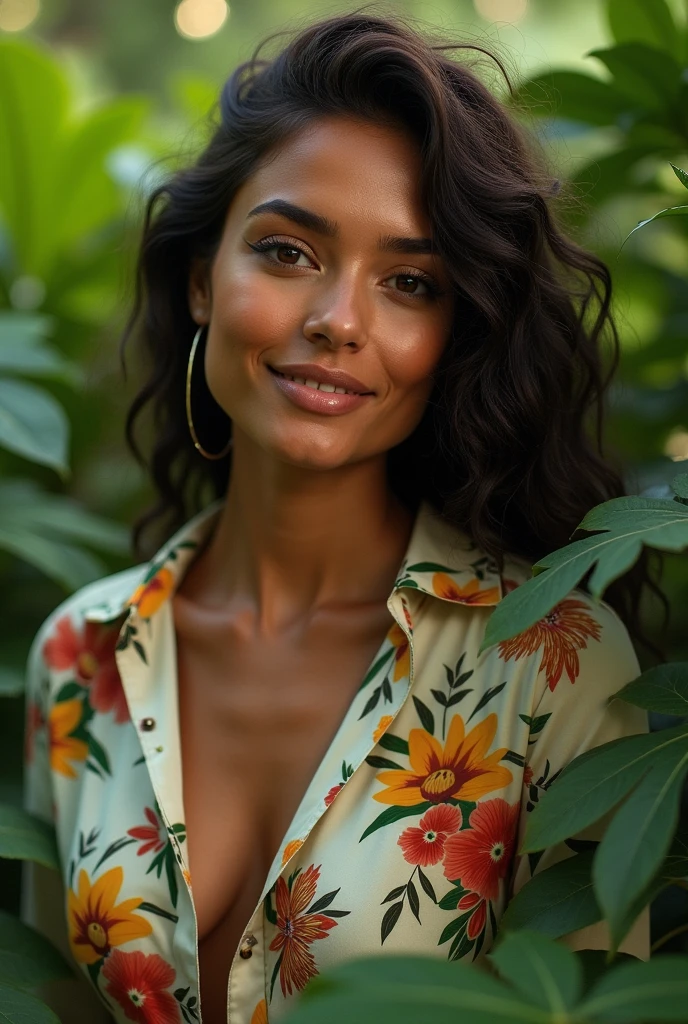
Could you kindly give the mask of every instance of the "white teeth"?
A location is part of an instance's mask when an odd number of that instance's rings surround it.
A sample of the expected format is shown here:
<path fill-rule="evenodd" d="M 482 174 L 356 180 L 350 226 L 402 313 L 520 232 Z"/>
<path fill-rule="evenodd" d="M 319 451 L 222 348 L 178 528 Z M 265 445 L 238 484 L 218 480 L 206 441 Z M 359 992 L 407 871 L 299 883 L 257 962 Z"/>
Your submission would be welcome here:
<path fill-rule="evenodd" d="M 345 394 L 355 395 L 358 392 L 349 391 L 343 388 L 334 386 L 330 384 L 320 384 L 314 380 L 290 376 L 276 370 L 277 374 L 287 379 L 292 380 L 303 385 L 330 393 Z"/>

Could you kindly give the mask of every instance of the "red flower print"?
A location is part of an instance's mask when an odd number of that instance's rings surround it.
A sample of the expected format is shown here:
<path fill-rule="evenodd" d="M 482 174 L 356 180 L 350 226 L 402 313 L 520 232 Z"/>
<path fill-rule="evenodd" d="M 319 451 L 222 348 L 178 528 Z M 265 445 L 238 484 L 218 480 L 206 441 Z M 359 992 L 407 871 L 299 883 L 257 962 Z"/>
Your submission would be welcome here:
<path fill-rule="evenodd" d="M 532 768 L 530 765 L 526 765 L 524 770 L 523 779 L 523 784 L 528 787 L 532 781 L 534 773 Z"/>
<path fill-rule="evenodd" d="M 115 650 L 118 638 L 118 629 L 98 623 L 86 622 L 82 630 L 78 632 L 67 615 L 57 620 L 55 632 L 44 644 L 43 653 L 46 661 L 51 668 L 59 670 L 72 669 L 77 682 L 89 689 L 89 704 L 100 713 L 115 711 L 115 722 L 121 724 L 129 720 L 129 712 L 115 660 Z"/>
<path fill-rule="evenodd" d="M 281 989 L 284 996 L 292 994 L 292 990 L 303 990 L 309 979 L 319 973 L 309 947 L 315 940 L 326 938 L 330 930 L 337 925 L 337 920 L 322 914 L 307 913 L 306 909 L 314 898 L 321 868 L 310 865 L 304 873 L 297 875 L 290 890 L 282 875 L 277 878 L 275 899 L 278 933 L 269 945 L 271 951 L 282 950 L 279 973 Z"/>
<path fill-rule="evenodd" d="M 37 702 L 30 700 L 27 705 L 26 716 L 26 724 L 24 742 L 24 760 L 27 764 L 33 762 L 35 737 L 37 731 L 41 729 L 46 723 L 40 706 Z"/>
<path fill-rule="evenodd" d="M 543 618 L 527 629 L 510 639 L 499 643 L 498 650 L 501 657 L 506 661 L 513 657 L 517 660 L 523 655 L 529 655 L 544 647 L 541 669 L 545 672 L 549 688 L 553 692 L 564 671 L 573 684 L 579 672 L 579 660 L 577 651 L 587 647 L 587 639 L 591 637 L 599 641 L 601 634 L 601 626 L 589 613 L 588 605 L 582 601 L 574 598 L 567 598 L 560 602 Z"/>
<path fill-rule="evenodd" d="M 404 858 L 408 863 L 425 867 L 439 863 L 442 859 L 447 836 L 459 830 L 462 822 L 460 809 L 448 804 L 438 804 L 427 811 L 420 821 L 419 826 L 406 828 L 399 837 L 398 844 L 402 849 Z"/>
<path fill-rule="evenodd" d="M 472 914 L 468 922 L 466 933 L 469 939 L 474 939 L 478 937 L 485 927 L 486 921 L 487 908 L 486 901 L 482 900 Z"/>
<path fill-rule="evenodd" d="M 329 790 L 324 799 L 325 805 L 328 806 L 332 803 L 339 792 L 343 787 L 343 783 L 339 783 L 334 786 Z"/>
<path fill-rule="evenodd" d="M 137 826 L 127 830 L 127 834 L 143 842 L 136 854 L 140 856 L 153 849 L 156 853 L 163 849 L 166 844 L 167 840 L 164 829 L 155 812 L 150 807 L 145 807 L 144 812 L 150 824 L 148 825 Z"/>
<path fill-rule="evenodd" d="M 127 1019 L 143 1024 L 170 1024 L 180 1021 L 179 1003 L 168 990 L 174 983 L 176 971 L 156 953 L 147 954 L 137 951 L 126 953 L 114 948 L 104 962 L 101 973 L 107 981 L 105 989 L 120 1005 Z"/>
<path fill-rule="evenodd" d="M 499 881 L 505 877 L 513 852 L 519 811 L 519 802 L 511 805 L 501 798 L 495 798 L 478 804 L 470 815 L 468 828 L 448 837 L 445 844 L 444 863 L 444 874 L 450 881 L 460 880 L 462 885 L 486 899 L 495 900 L 499 894 Z"/>

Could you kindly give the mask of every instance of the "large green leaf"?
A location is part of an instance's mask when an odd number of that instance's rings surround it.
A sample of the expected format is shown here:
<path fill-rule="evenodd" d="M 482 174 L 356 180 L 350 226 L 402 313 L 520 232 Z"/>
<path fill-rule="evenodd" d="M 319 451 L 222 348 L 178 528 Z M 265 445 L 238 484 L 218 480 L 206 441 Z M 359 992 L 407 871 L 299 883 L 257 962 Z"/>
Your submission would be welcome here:
<path fill-rule="evenodd" d="M 64 360 L 59 352 L 45 343 L 45 339 L 51 332 L 53 321 L 52 317 L 41 315 L 21 313 L 14 311 L 0 311 L 0 374 L 9 373 L 13 374 L 24 373 L 34 376 L 56 376 L 75 384 L 83 382 L 84 376 L 82 369 Z"/>
<path fill-rule="evenodd" d="M 663 714 L 678 716 L 688 716 L 688 662 L 673 662 L 658 665 L 645 671 L 636 679 L 627 684 L 610 699 L 620 699 L 632 705 Z"/>
<path fill-rule="evenodd" d="M 615 1022 L 656 1022 L 675 1021 L 686 1022 L 688 1015 L 688 958 L 674 955 L 663 955 L 646 962 L 626 963 L 609 972 L 595 984 L 580 1008 L 580 1019 L 584 1021 Z"/>
<path fill-rule="evenodd" d="M 46 938 L 11 914 L 0 910 L 0 984 L 5 984 L 31 991 L 53 979 L 72 976 L 72 968 L 63 956 Z"/>
<path fill-rule="evenodd" d="M 605 65 L 612 75 L 616 90 L 626 96 L 632 105 L 661 110 L 671 107 L 676 101 L 681 80 L 681 67 L 670 54 L 640 42 L 629 42 L 608 48 L 591 50 L 588 55 L 595 57 Z M 666 118 L 671 123 L 671 115 Z"/>
<path fill-rule="evenodd" d="M 671 166 L 676 176 L 683 186 L 688 189 L 688 172 L 672 163 L 671 162 Z"/>
<path fill-rule="evenodd" d="M 500 922 L 500 931 L 505 932 L 526 928 L 531 929 L 551 938 L 557 938 L 599 921 L 603 917 L 594 894 L 591 874 L 594 851 L 586 850 L 535 874 L 510 901 Z"/>
<path fill-rule="evenodd" d="M 35 997 L 18 989 L 5 984 L 0 984 L 0 1019 L 3 1024 L 60 1024 L 60 1020 L 50 1008 Z"/>
<path fill-rule="evenodd" d="M 0 803 L 0 857 L 10 859 L 31 860 L 53 869 L 59 869 L 59 860 L 54 829 L 49 824 L 22 808 Z"/>
<path fill-rule="evenodd" d="M 664 209 L 660 211 L 656 214 L 639 222 L 625 237 L 622 243 L 622 247 L 631 235 L 646 225 L 656 220 L 671 217 L 678 216 L 683 217 L 688 216 L 688 204 Z"/>
<path fill-rule="evenodd" d="M 548 1012 L 532 1004 L 497 979 L 461 962 L 448 962 L 429 957 L 377 956 L 343 963 L 311 981 L 300 1004 L 284 1019 L 286 1024 L 350 1024 L 353 1019 L 359 1024 L 416 1024 L 430 1020 L 435 1024 L 529 1024 L 551 1024 L 552 1018 Z"/>
<path fill-rule="evenodd" d="M 643 42 L 662 50 L 666 50 L 676 58 L 680 58 L 680 35 L 670 9 L 665 0 L 608 0 L 607 7 L 608 22 L 616 43 Z"/>
<path fill-rule="evenodd" d="M 67 463 L 67 449 L 69 434 L 69 423 L 61 406 L 54 397 L 44 390 L 23 381 L 0 379 L 0 445 L 17 454 L 34 462 L 54 468 L 64 477 L 70 472 Z"/>
<path fill-rule="evenodd" d="M 594 599 L 599 599 L 608 585 L 632 567 L 640 554 L 643 544 L 668 551 L 679 551 L 688 545 L 688 507 L 677 500 L 627 496 L 612 499 L 590 510 L 580 524 L 580 529 L 604 531 L 593 536 L 585 537 L 541 558 L 533 567 L 534 576 L 509 594 L 496 606 L 489 620 L 479 651 L 518 634 L 542 618 L 573 589 L 589 570 L 593 569 L 588 585 Z"/>
<path fill-rule="evenodd" d="M 553 942 L 538 933 L 525 930 L 507 935 L 489 957 L 497 966 L 501 977 L 508 982 L 528 1000 L 549 1011 L 555 1019 L 563 1019 L 578 1001 L 582 986 L 582 969 L 574 954 L 564 946 Z"/>
<path fill-rule="evenodd" d="M 683 725 L 658 733 L 619 738 L 585 752 L 570 763 L 530 814 L 521 852 L 531 852 L 542 849 L 576 835 L 597 821 L 623 799 L 659 759 L 669 758 L 675 753 L 677 760 L 685 749 L 688 738 L 688 726 Z"/>
<path fill-rule="evenodd" d="M 628 111 L 628 100 L 610 84 L 580 72 L 563 70 L 536 76 L 522 83 L 511 98 L 511 102 L 518 107 L 527 106 L 532 113 L 547 117 L 555 116 L 594 125 L 613 125 Z"/>
<path fill-rule="evenodd" d="M 688 727 L 683 742 L 658 749 L 652 759 L 652 767 L 612 819 L 598 848 L 593 867 L 593 878 L 596 897 L 609 925 L 613 944 L 616 948 L 633 923 L 639 898 L 647 889 L 660 870 L 667 854 L 677 825 L 683 780 L 688 772 Z"/>
<path fill-rule="evenodd" d="M 91 514 L 70 497 L 46 493 L 33 481 L 14 480 L 0 483 L 0 547 L 31 564 L 71 591 L 102 576 L 105 570 L 104 563 L 81 546 L 87 544 L 100 549 L 126 554 L 128 547 L 128 532 L 124 526 Z"/>

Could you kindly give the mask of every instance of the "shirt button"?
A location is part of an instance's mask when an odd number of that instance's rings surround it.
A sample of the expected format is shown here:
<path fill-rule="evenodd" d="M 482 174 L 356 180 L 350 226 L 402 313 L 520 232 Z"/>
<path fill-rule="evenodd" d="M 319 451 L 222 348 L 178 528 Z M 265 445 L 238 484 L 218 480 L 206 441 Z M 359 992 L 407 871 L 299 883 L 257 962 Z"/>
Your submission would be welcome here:
<path fill-rule="evenodd" d="M 239 951 L 240 955 L 243 959 L 249 959 L 252 955 L 252 949 L 251 947 L 257 944 L 257 940 L 253 935 L 249 933 L 245 937 Z"/>
<path fill-rule="evenodd" d="M 142 719 L 140 724 L 143 731 L 150 731 L 154 729 L 156 723 L 154 718 L 150 717 L 147 717 Z"/>

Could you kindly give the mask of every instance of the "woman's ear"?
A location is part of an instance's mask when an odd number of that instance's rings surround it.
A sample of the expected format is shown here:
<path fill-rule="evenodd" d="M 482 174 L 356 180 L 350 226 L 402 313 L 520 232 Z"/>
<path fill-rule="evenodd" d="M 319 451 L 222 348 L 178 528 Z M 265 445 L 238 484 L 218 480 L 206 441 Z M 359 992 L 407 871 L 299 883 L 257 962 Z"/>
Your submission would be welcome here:
<path fill-rule="evenodd" d="M 210 285 L 207 261 L 197 256 L 192 258 L 189 274 L 188 301 L 192 318 L 200 325 L 207 323 L 210 317 L 211 299 Z"/>

